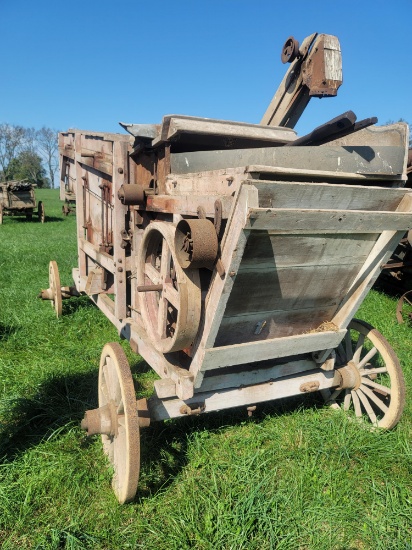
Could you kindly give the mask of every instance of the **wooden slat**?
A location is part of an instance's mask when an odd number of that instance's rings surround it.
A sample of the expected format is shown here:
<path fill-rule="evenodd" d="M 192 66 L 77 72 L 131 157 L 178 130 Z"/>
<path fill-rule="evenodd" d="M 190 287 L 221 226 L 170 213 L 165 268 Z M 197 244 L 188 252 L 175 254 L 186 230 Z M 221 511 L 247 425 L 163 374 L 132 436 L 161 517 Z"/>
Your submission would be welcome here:
<path fill-rule="evenodd" d="M 79 250 L 83 252 L 95 262 L 102 266 L 106 270 L 112 273 L 114 273 L 115 270 L 113 257 L 108 254 L 99 251 L 98 247 L 89 242 L 83 238 L 79 238 L 78 241 Z"/>
<path fill-rule="evenodd" d="M 412 219 L 409 213 L 397 212 L 379 212 L 332 210 L 284 209 L 251 208 L 248 215 L 248 219 L 245 228 L 256 230 L 270 230 L 277 233 L 353 233 L 377 233 L 387 230 L 409 230 L 412 226 Z"/>
<path fill-rule="evenodd" d="M 326 321 L 330 321 L 337 309 L 337 304 L 331 304 L 327 306 L 308 308 L 296 309 L 288 311 L 282 310 L 261 311 L 257 312 L 253 311 L 241 314 L 223 317 L 219 329 L 215 342 L 216 347 L 252 342 L 263 341 L 269 339 L 286 337 L 305 333 L 314 330 Z"/>
<path fill-rule="evenodd" d="M 402 174 L 397 174 L 389 175 L 385 173 L 380 174 L 378 173 L 360 173 L 341 171 L 336 171 L 325 169 L 319 169 L 303 168 L 276 166 L 270 166 L 259 164 L 250 164 L 245 167 L 245 172 L 255 175 L 263 174 L 268 175 L 277 175 L 288 176 L 288 178 L 297 177 L 316 179 L 335 180 L 344 180 L 349 183 L 351 180 L 356 181 L 367 181 L 371 182 L 376 181 L 377 185 L 383 180 L 389 184 L 392 181 L 406 181 L 406 175 Z"/>
<path fill-rule="evenodd" d="M 228 366 L 272 359 L 305 353 L 337 347 L 347 330 L 340 330 L 336 332 L 322 332 L 290 336 L 283 338 L 276 338 L 258 342 L 250 342 L 241 344 L 205 349 L 205 355 L 201 369 L 203 372 L 209 370 Z"/>
<path fill-rule="evenodd" d="M 161 136 L 153 141 L 153 145 L 157 145 L 163 141 L 175 140 L 180 134 L 188 134 L 225 136 L 235 138 L 269 141 L 275 143 L 286 143 L 296 139 L 296 133 L 292 130 L 288 128 L 271 128 L 265 125 L 248 124 L 248 123 L 211 119 L 173 115 L 164 117 L 162 124 Z"/>
<path fill-rule="evenodd" d="M 242 149 L 203 151 L 176 153 L 171 154 L 171 173 L 182 174 L 225 168 L 254 165 L 281 167 L 288 173 L 290 168 L 351 174 L 378 174 L 385 175 L 387 179 L 403 173 L 404 169 L 405 149 L 401 147 L 385 146 L 377 146 L 373 148 L 364 146 L 356 146 L 349 148 L 333 146 L 322 146 L 281 147 L 262 147 L 250 149 Z"/>
<path fill-rule="evenodd" d="M 276 381 L 275 383 L 268 382 L 261 384 L 232 389 L 225 389 L 218 391 L 204 392 L 196 394 L 190 399 L 183 401 L 179 399 L 170 399 L 162 400 L 154 396 L 147 400 L 151 419 L 156 421 L 185 416 L 185 406 L 201 407 L 204 412 L 209 412 L 254 404 L 292 396 L 302 394 L 304 386 L 311 383 L 319 390 L 335 387 L 337 382 L 333 371 L 324 371 L 318 370 L 298 376 Z"/>
<path fill-rule="evenodd" d="M 363 262 L 344 264 L 339 264 L 339 258 L 336 258 L 334 265 L 330 265 L 280 268 L 273 267 L 269 270 L 239 272 L 225 311 L 225 316 L 237 315 L 247 312 L 253 312 L 273 310 L 278 311 L 290 311 L 296 309 L 305 309 L 325 307 L 339 303 L 362 267 Z"/>
<path fill-rule="evenodd" d="M 318 369 L 318 365 L 313 360 L 305 359 L 301 359 L 287 362 L 278 363 L 269 367 L 262 367 L 260 363 L 259 368 L 255 368 L 251 365 L 243 366 L 233 372 L 223 374 L 217 369 L 213 372 L 213 376 L 204 377 L 201 387 L 198 391 L 204 392 L 244 386 L 263 383 L 269 381 L 273 381 L 280 378 L 293 376 L 311 370 Z"/>
<path fill-rule="evenodd" d="M 313 208 L 324 209 L 357 210 L 394 211 L 408 191 L 404 188 L 393 188 L 325 183 L 307 183 L 252 180 L 259 192 L 259 207 L 278 208 Z"/>
<path fill-rule="evenodd" d="M 278 268 L 305 266 L 338 265 L 344 265 L 348 263 L 361 262 L 365 261 L 378 236 L 370 233 L 342 234 L 321 234 L 309 235 L 275 234 L 269 231 L 252 231 L 249 237 L 238 273 L 249 271 L 254 272 Z"/>

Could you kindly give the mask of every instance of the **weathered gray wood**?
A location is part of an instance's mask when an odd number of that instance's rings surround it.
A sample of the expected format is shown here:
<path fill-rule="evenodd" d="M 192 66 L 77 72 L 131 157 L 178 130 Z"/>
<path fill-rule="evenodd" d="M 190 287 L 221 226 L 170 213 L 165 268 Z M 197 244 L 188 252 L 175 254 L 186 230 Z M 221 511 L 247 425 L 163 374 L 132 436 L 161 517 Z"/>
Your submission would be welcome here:
<path fill-rule="evenodd" d="M 179 399 L 168 399 L 162 400 L 154 396 L 147 401 L 151 420 L 158 421 L 185 416 L 185 411 L 187 406 L 201 409 L 205 413 L 264 402 L 305 393 L 304 388 L 311 384 L 319 390 L 335 387 L 339 382 L 333 371 L 323 371 L 319 370 L 278 381 L 274 383 L 269 382 L 246 387 L 207 392 L 196 394 L 190 399 L 183 401 Z"/>
<path fill-rule="evenodd" d="M 388 176 L 403 174 L 405 153 L 403 147 L 383 146 L 368 147 L 364 146 L 355 146 L 348 148 L 325 145 L 321 148 L 308 146 L 298 147 L 269 147 L 249 149 L 240 149 L 175 153 L 171 155 L 171 173 L 181 174 L 226 168 L 253 165 L 270 166 L 311 170 L 367 174 L 384 174 Z"/>
<path fill-rule="evenodd" d="M 277 233 L 377 233 L 387 230 L 409 230 L 412 226 L 412 218 L 409 213 L 391 212 L 380 212 L 333 210 L 281 209 L 250 208 L 248 216 L 247 229 L 260 230 L 270 230 Z"/>
<path fill-rule="evenodd" d="M 395 211 L 405 194 L 405 188 L 398 189 L 361 185 L 351 185 L 327 183 L 314 183 L 282 182 L 252 180 L 259 193 L 259 207 L 280 208 L 307 208 L 353 210 Z"/>
<path fill-rule="evenodd" d="M 346 330 L 340 330 L 336 332 L 322 332 L 298 335 L 281 338 L 277 338 L 256 342 L 250 342 L 239 344 L 206 349 L 202 367 L 202 371 L 234 365 L 266 360 L 312 352 L 337 347 L 346 333 Z"/>
<path fill-rule="evenodd" d="M 315 266 L 344 265 L 350 263 L 365 262 L 377 238 L 377 235 L 368 233 L 344 234 L 308 235 L 274 234 L 269 231 L 252 231 L 246 245 L 244 254 L 237 274 L 249 271 L 255 272 L 264 271 L 269 271 L 274 268 Z"/>
<path fill-rule="evenodd" d="M 338 138 L 328 143 L 327 145 L 332 145 L 348 147 L 355 146 L 361 146 L 367 144 L 371 147 L 382 145 L 387 145 L 405 148 L 407 149 L 409 134 L 408 124 L 399 122 L 390 125 L 382 126 L 375 126 L 369 127 L 352 134 Z"/>
<path fill-rule="evenodd" d="M 292 130 L 288 128 L 271 128 L 265 125 L 260 125 L 229 121 L 176 115 L 168 115 L 163 118 L 162 127 L 159 137 L 153 140 L 152 146 L 155 146 L 165 141 L 174 140 L 178 138 L 181 134 L 189 134 L 219 136 L 230 138 L 236 138 L 265 141 L 282 144 L 287 143 L 296 139 L 296 133 Z"/>
<path fill-rule="evenodd" d="M 201 329 L 193 345 L 192 360 L 190 371 L 195 377 L 194 387 L 199 387 L 203 376 L 200 370 L 204 354 L 204 349 L 213 346 L 234 282 L 247 240 L 248 233 L 243 230 L 248 207 L 257 204 L 257 190 L 251 186 L 244 184 L 235 197 L 230 217 L 221 244 L 221 260 L 226 273 L 222 278 L 215 270 L 205 301 L 205 310 Z"/>
<path fill-rule="evenodd" d="M 374 173 L 337 172 L 329 170 L 317 170 L 304 168 L 282 167 L 250 164 L 244 168 L 244 172 L 250 174 L 253 179 L 258 179 L 262 173 L 265 177 L 272 175 L 282 177 L 283 179 L 290 180 L 301 178 L 312 181 L 321 181 L 323 182 L 332 180 L 343 181 L 346 183 L 354 182 L 359 183 L 363 181 L 368 182 L 368 184 L 375 183 L 381 185 L 383 181 L 386 187 L 398 187 L 402 182 L 406 181 L 406 174 L 393 175 Z"/>
<path fill-rule="evenodd" d="M 256 341 L 262 341 L 269 339 L 279 338 L 302 334 L 310 331 L 315 330 L 325 322 L 330 321 L 337 309 L 337 304 L 332 304 L 328 306 L 297 309 L 288 311 L 282 310 L 260 311 L 256 312 L 252 311 L 242 314 L 223 317 L 220 325 L 218 334 L 215 340 L 215 346 L 217 347 Z"/>
<path fill-rule="evenodd" d="M 234 372 L 227 374 L 220 373 L 218 368 L 209 372 L 207 377 L 203 378 L 202 387 L 195 392 L 195 396 L 199 392 L 217 391 L 222 389 L 239 387 L 258 384 L 270 381 L 271 382 L 287 376 L 291 376 L 309 371 L 317 369 L 318 365 L 312 360 L 304 359 L 286 362 L 278 363 L 282 360 L 274 360 L 268 363 L 276 363 L 271 366 L 267 366 L 256 368 L 253 363 L 249 365 L 244 365 Z M 213 373 L 213 377 L 208 375 Z M 160 397 L 159 393 L 157 392 L 158 397 Z"/>

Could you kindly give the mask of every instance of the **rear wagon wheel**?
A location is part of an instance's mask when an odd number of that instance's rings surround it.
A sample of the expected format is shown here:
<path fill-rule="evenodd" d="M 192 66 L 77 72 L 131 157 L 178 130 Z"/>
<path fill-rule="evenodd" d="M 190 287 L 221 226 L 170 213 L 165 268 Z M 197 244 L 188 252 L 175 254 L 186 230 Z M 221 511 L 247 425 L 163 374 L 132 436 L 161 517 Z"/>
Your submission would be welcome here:
<path fill-rule="evenodd" d="M 354 375 L 352 379 L 357 379 L 353 387 L 338 388 L 328 394 L 327 401 L 334 408 L 341 408 L 345 411 L 353 411 L 356 417 L 364 419 L 376 427 L 391 429 L 397 424 L 401 416 L 405 403 L 405 382 L 398 358 L 390 345 L 380 332 L 364 321 L 353 319 L 350 324 L 345 338 L 338 347 L 336 361 L 337 367 L 342 366 L 348 369 L 348 373 Z"/>

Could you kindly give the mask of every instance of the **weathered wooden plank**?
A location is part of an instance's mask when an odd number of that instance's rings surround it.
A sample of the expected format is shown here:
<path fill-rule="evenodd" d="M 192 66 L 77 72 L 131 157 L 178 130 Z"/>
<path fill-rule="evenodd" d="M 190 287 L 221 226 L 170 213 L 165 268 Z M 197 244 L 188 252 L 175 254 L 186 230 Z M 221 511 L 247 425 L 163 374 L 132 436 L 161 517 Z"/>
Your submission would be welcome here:
<path fill-rule="evenodd" d="M 239 388 L 207 392 L 196 394 L 190 399 L 183 401 L 179 399 L 168 399 L 162 400 L 153 395 L 148 401 L 151 420 L 157 421 L 185 416 L 186 406 L 200 407 L 203 413 L 255 404 L 305 393 L 305 388 L 311 386 L 319 390 L 335 387 L 339 382 L 332 371 L 325 371 L 317 370 L 317 371 L 281 380 Z"/>
<path fill-rule="evenodd" d="M 102 266 L 106 270 L 112 273 L 114 273 L 115 270 L 113 257 L 108 254 L 99 251 L 98 247 L 89 242 L 83 238 L 79 238 L 78 241 L 79 250 L 83 252 L 95 262 Z"/>
<path fill-rule="evenodd" d="M 225 316 L 229 316 L 252 312 L 273 310 L 278 311 L 285 311 L 324 307 L 333 305 L 337 306 L 352 283 L 363 265 L 363 261 L 352 262 L 348 264 L 340 264 L 337 257 L 334 265 L 288 267 L 279 269 L 274 266 L 269 270 L 239 271 L 225 310 Z"/>
<path fill-rule="evenodd" d="M 283 144 L 292 141 L 296 138 L 296 133 L 292 130 L 288 128 L 271 128 L 265 125 L 248 124 L 248 123 L 193 117 L 174 115 L 169 115 L 163 118 L 161 133 L 160 137 L 152 141 L 153 146 L 157 145 L 164 141 L 174 140 L 182 134 L 213 135 L 225 137 L 266 141 Z"/>
<path fill-rule="evenodd" d="M 221 244 L 221 260 L 226 272 L 222 278 L 215 269 L 205 302 L 204 316 L 201 322 L 203 327 L 193 345 L 192 363 L 189 370 L 195 376 L 195 387 L 199 387 L 203 376 L 200 371 L 205 347 L 213 346 L 235 278 L 237 270 L 241 261 L 248 233 L 243 230 L 249 205 L 257 205 L 257 192 L 253 186 L 243 185 L 235 197 L 231 212 Z"/>
<path fill-rule="evenodd" d="M 233 197 L 224 197 L 217 195 L 184 195 L 171 197 L 170 195 L 148 195 L 146 203 L 146 210 L 157 212 L 166 212 L 175 213 L 177 212 L 181 215 L 186 215 L 197 216 L 197 208 L 200 206 L 204 208 L 207 217 L 215 218 L 215 200 L 221 200 L 222 204 L 222 218 L 228 218 L 233 201 Z"/>
<path fill-rule="evenodd" d="M 317 369 L 318 365 L 312 360 L 303 359 L 279 363 L 279 359 L 274 365 L 262 367 L 260 363 L 258 369 L 254 364 L 241 366 L 236 371 L 225 374 L 221 373 L 219 369 L 215 369 L 212 376 L 204 376 L 201 387 L 194 393 L 201 392 L 215 391 L 223 389 L 239 387 L 258 384 L 270 381 L 272 382 L 281 378 L 298 374 L 308 371 Z M 269 363 L 275 363 L 275 359 L 274 361 Z M 213 372 L 209 371 L 210 375 Z M 156 394 L 160 397 L 159 393 Z"/>
<path fill-rule="evenodd" d="M 371 147 L 382 145 L 402 147 L 407 150 L 409 131 L 407 123 L 399 123 L 383 126 L 373 126 L 363 129 L 358 132 L 337 138 L 326 145 L 333 145 L 345 147 L 367 145 Z"/>
<path fill-rule="evenodd" d="M 216 347 L 249 342 L 256 342 L 276 338 L 281 338 L 289 336 L 298 335 L 317 329 L 323 323 L 331 320 L 337 309 L 336 305 L 287 311 L 275 310 L 270 311 L 250 312 L 240 315 L 226 316 L 222 319 L 215 342 Z"/>
<path fill-rule="evenodd" d="M 245 228 L 256 230 L 270 230 L 277 233 L 354 233 L 377 233 L 387 230 L 399 230 L 408 231 L 412 226 L 412 218 L 409 213 L 397 212 L 378 212 L 334 210 L 286 209 L 250 208 Z"/>
<path fill-rule="evenodd" d="M 352 181 L 357 182 L 366 181 L 370 184 L 375 181 L 378 186 L 383 180 L 388 188 L 393 182 L 395 186 L 399 186 L 399 182 L 406 181 L 406 174 L 389 175 L 384 173 L 381 174 L 377 173 L 372 174 L 368 173 L 342 172 L 331 171 L 333 170 L 288 167 L 268 166 L 257 164 L 250 164 L 244 168 L 244 171 L 250 174 L 253 178 L 257 178 L 263 173 L 266 177 L 272 175 L 289 179 L 296 178 L 310 179 L 312 181 L 321 180 L 325 181 L 332 180 L 344 181 L 349 184 Z"/>
<path fill-rule="evenodd" d="M 341 234 L 322 234 L 308 235 L 274 234 L 269 231 L 254 231 L 250 233 L 238 272 L 249 271 L 269 270 L 274 267 L 279 268 L 294 266 L 315 266 L 353 263 L 365 261 L 378 236 L 372 233 Z"/>
<path fill-rule="evenodd" d="M 251 363 L 269 359 L 273 359 L 317 351 L 325 349 L 337 347 L 346 333 L 345 329 L 334 332 L 331 331 L 297 335 L 281 338 L 277 338 L 256 342 L 250 342 L 206 349 L 201 371 L 204 371 L 233 365 Z"/>
<path fill-rule="evenodd" d="M 354 146 L 350 148 L 325 145 L 321 147 L 312 146 L 292 147 L 268 147 L 249 149 L 241 149 L 172 153 L 171 158 L 171 173 L 182 174 L 233 167 L 257 165 L 280 167 L 287 169 L 292 168 L 312 170 L 366 174 L 379 174 L 390 176 L 402 174 L 404 170 L 405 149 L 401 147 L 383 146 L 368 147 L 364 146 Z"/>
<path fill-rule="evenodd" d="M 252 180 L 259 192 L 259 207 L 280 208 L 309 208 L 351 210 L 391 211 L 395 210 L 407 191 L 403 188 L 391 188 L 325 183 L 315 183 L 283 182 Z"/>

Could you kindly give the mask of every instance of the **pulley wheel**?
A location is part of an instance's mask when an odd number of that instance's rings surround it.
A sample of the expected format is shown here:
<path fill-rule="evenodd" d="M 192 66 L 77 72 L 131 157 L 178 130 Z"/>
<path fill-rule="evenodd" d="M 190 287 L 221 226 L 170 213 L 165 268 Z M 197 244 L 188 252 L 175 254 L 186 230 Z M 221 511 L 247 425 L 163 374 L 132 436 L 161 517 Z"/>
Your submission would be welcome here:
<path fill-rule="evenodd" d="M 218 240 L 215 227 L 213 223 L 206 219 L 184 219 L 179 222 L 176 229 L 175 240 L 175 245 L 176 255 L 180 265 L 183 269 L 202 268 L 212 268 L 217 258 L 218 252 Z"/>
<path fill-rule="evenodd" d="M 201 309 L 201 294 L 200 279 L 198 270 L 192 269 L 184 271 L 180 265 L 175 252 L 175 233 L 176 227 L 170 223 L 160 222 L 152 222 L 145 230 L 139 250 L 137 276 L 137 289 L 140 299 L 141 313 L 145 328 L 156 349 L 162 353 L 167 353 L 182 350 L 191 345 L 198 331 Z"/>
<path fill-rule="evenodd" d="M 144 202 L 144 191 L 142 185 L 138 184 L 122 184 L 118 192 L 118 197 L 121 203 L 125 205 L 135 205 L 140 204 Z"/>
<path fill-rule="evenodd" d="M 291 35 L 286 41 L 282 49 L 281 54 L 281 60 L 283 64 L 291 63 L 298 57 L 299 53 L 299 42 Z"/>

